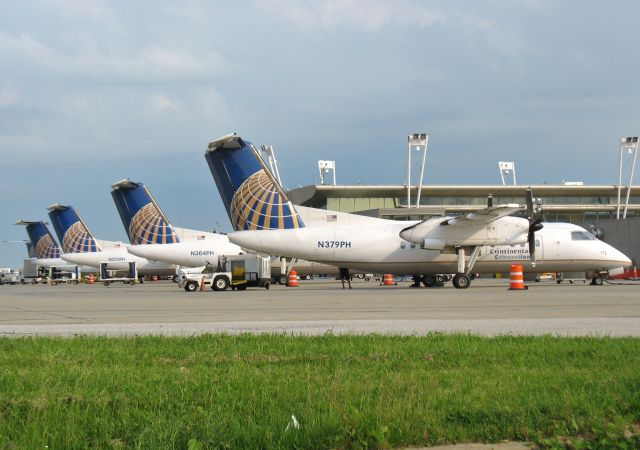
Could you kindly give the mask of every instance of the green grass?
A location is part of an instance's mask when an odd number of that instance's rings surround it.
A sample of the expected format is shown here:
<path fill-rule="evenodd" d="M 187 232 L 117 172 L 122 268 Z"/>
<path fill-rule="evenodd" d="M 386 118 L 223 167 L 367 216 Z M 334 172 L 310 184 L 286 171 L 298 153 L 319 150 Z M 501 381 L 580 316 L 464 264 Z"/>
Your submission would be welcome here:
<path fill-rule="evenodd" d="M 0 448 L 56 449 L 79 448 L 341 448 L 390 447 L 471 441 L 496 442 L 505 439 L 534 441 L 550 447 L 564 445 L 562 436 L 586 438 L 593 449 L 602 435 L 611 442 L 629 440 L 632 449 L 640 418 L 640 339 L 524 337 L 484 338 L 464 335 L 415 337 L 353 336 L 292 337 L 284 336 L 206 336 L 189 338 L 140 337 L 136 338 L 0 339 Z M 299 421 L 301 428 L 285 431 L 292 415 Z"/>

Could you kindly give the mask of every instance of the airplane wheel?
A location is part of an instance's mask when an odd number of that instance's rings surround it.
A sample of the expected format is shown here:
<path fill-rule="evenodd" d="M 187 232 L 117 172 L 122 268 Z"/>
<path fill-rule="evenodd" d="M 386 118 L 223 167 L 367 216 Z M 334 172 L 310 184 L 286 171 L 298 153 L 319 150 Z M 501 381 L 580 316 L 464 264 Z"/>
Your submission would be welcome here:
<path fill-rule="evenodd" d="M 222 291 L 226 290 L 229 286 L 229 282 L 226 276 L 219 276 L 214 279 L 214 280 L 212 284 L 212 289 L 216 291 Z"/>
<path fill-rule="evenodd" d="M 435 287 L 437 284 L 438 280 L 435 274 L 425 274 L 423 278 L 423 282 L 426 287 Z"/>
<path fill-rule="evenodd" d="M 285 285 L 288 283 L 288 279 L 287 275 L 283 275 L 285 274 L 279 276 L 277 282 L 281 285 Z"/>
<path fill-rule="evenodd" d="M 196 281 L 191 280 L 186 283 L 184 287 L 185 291 L 190 292 L 194 292 L 197 290 L 198 284 Z"/>
<path fill-rule="evenodd" d="M 457 273 L 453 278 L 453 285 L 458 289 L 465 289 L 469 287 L 471 283 L 471 280 L 469 276 L 463 273 Z"/>

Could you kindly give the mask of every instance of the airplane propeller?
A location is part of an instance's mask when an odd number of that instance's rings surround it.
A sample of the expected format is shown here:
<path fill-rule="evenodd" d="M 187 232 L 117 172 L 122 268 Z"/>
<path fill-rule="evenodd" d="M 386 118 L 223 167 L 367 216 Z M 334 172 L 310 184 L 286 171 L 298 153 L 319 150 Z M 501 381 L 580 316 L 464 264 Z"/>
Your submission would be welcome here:
<path fill-rule="evenodd" d="M 535 253 L 535 232 L 540 230 L 543 228 L 542 219 L 540 218 L 534 218 L 533 195 L 531 189 L 527 189 L 526 194 L 527 217 L 529 221 L 529 226 L 527 239 L 529 248 L 530 259 L 534 267 L 536 262 Z"/>

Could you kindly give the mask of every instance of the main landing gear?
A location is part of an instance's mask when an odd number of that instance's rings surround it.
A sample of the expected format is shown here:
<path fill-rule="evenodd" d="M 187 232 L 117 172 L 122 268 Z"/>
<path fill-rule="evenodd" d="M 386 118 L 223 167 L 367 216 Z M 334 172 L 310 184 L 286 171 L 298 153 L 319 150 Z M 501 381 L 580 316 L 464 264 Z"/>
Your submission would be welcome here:
<path fill-rule="evenodd" d="M 457 272 L 454 276 L 448 275 L 435 274 L 415 275 L 413 277 L 414 285 L 411 287 L 419 287 L 421 281 L 427 287 L 440 287 L 450 280 L 456 289 L 464 289 L 468 288 L 475 277 L 471 272 L 479 255 L 480 250 L 480 246 L 475 246 L 472 251 L 468 263 L 465 268 L 465 250 L 462 246 L 456 249 L 457 255 Z"/>
<path fill-rule="evenodd" d="M 472 277 L 471 276 L 471 272 L 479 255 L 480 250 L 480 246 L 474 246 L 465 269 L 465 251 L 464 247 L 457 247 L 457 253 L 458 263 L 457 272 L 452 281 L 455 288 L 460 289 L 467 289 L 471 284 Z"/>

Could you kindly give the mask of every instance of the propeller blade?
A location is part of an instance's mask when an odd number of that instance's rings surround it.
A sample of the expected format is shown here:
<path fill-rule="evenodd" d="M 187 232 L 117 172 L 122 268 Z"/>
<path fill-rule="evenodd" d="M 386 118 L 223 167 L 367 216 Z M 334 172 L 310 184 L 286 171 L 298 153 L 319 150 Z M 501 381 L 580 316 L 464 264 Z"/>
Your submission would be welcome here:
<path fill-rule="evenodd" d="M 530 258 L 532 265 L 536 266 L 535 265 L 536 260 L 535 257 L 535 240 L 534 231 L 530 229 L 529 233 L 528 234 L 528 242 Z"/>
<path fill-rule="evenodd" d="M 531 261 L 534 268 L 536 263 L 535 252 L 535 232 L 540 230 L 543 228 L 542 219 L 538 218 L 532 222 L 530 220 L 527 242 L 528 240 L 529 252 Z"/>
<path fill-rule="evenodd" d="M 533 212 L 534 214 L 533 207 L 533 196 L 532 191 L 529 187 L 526 192 L 526 198 L 527 216 L 530 221 L 533 217 Z"/>

